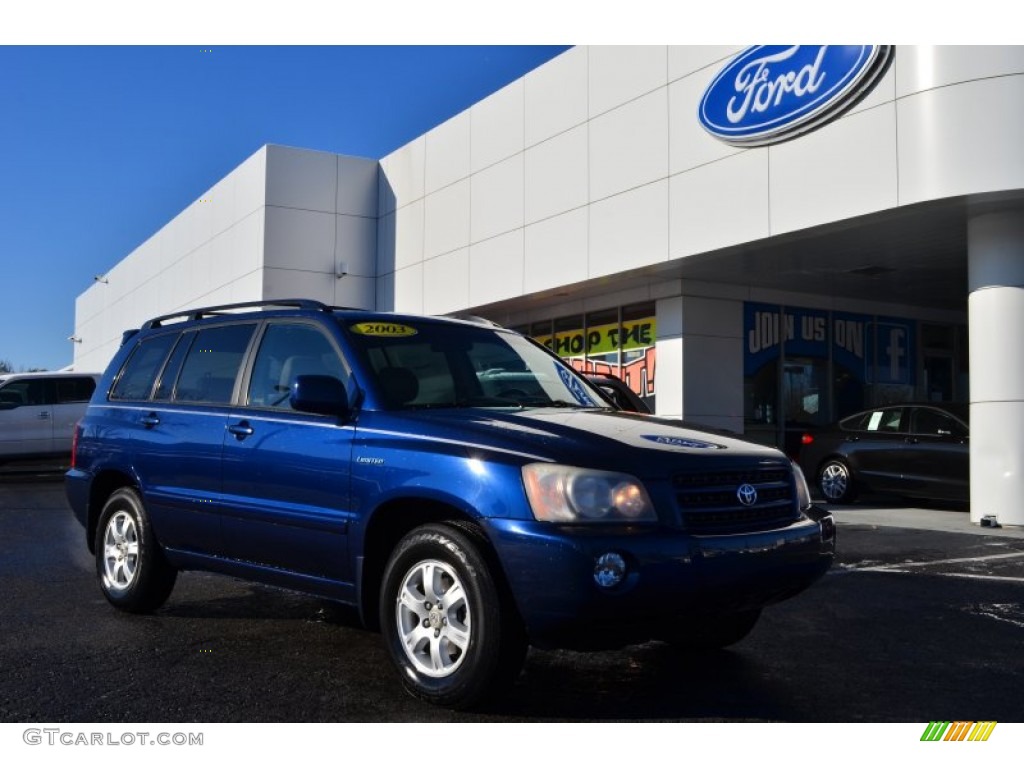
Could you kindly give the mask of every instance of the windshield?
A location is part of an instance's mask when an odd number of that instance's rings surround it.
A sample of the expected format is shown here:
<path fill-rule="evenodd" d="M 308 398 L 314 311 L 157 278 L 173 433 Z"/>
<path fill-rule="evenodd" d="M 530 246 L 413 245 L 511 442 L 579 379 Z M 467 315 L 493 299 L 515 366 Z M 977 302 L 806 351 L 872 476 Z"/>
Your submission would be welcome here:
<path fill-rule="evenodd" d="M 604 408 L 608 405 L 599 394 L 559 359 L 520 335 L 504 330 L 426 321 L 417 323 L 365 322 L 343 322 L 355 347 L 375 379 L 374 389 L 387 408 L 398 409 L 457 407 L 549 407 Z"/>

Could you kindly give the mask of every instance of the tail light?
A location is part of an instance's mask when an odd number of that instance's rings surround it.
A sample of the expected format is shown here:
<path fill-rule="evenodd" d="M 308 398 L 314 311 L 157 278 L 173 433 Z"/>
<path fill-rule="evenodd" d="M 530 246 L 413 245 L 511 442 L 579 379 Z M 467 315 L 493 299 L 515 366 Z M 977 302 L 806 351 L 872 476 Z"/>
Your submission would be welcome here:
<path fill-rule="evenodd" d="M 811 445 L 814 441 L 814 436 L 809 433 L 803 433 L 800 440 L 801 445 Z"/>
<path fill-rule="evenodd" d="M 72 437 L 71 453 L 70 468 L 73 469 L 76 467 L 76 459 L 78 443 L 80 432 L 80 421 L 75 424 Z"/>

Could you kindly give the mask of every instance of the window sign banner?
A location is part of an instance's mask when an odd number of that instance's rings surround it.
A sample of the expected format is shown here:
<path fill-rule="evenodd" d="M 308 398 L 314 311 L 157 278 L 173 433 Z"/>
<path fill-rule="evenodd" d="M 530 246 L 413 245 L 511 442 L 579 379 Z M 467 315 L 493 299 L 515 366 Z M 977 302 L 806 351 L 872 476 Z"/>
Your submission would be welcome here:
<path fill-rule="evenodd" d="M 828 311 L 788 307 L 784 312 L 776 305 L 747 302 L 744 306 L 744 376 L 753 376 L 767 363 L 778 358 L 784 341 L 787 357 L 826 358 L 830 343 L 833 360 L 865 383 L 878 384 L 914 385 L 916 376 L 916 322 L 912 320 L 837 312 L 831 313 L 831 327 Z"/>
<path fill-rule="evenodd" d="M 651 397 L 655 392 L 656 338 L 656 317 L 650 316 L 638 319 L 625 320 L 621 323 L 609 323 L 533 336 L 535 340 L 547 347 L 564 359 L 575 369 L 582 372 L 605 373 L 621 377 L 635 393 L 642 397 Z"/>
<path fill-rule="evenodd" d="M 552 349 L 555 353 L 564 358 L 598 355 L 616 352 L 620 349 L 627 350 L 654 346 L 656 336 L 654 317 L 622 322 L 621 332 L 618 322 L 556 333 L 553 337 L 535 337 L 537 341 Z"/>
<path fill-rule="evenodd" d="M 909 386 L 915 384 L 916 360 L 915 340 L 916 336 L 916 323 L 910 320 L 879 317 L 874 325 L 873 342 L 869 360 L 869 383 L 876 384 Z M 871 365 L 873 360 L 875 376 L 870 378 Z"/>

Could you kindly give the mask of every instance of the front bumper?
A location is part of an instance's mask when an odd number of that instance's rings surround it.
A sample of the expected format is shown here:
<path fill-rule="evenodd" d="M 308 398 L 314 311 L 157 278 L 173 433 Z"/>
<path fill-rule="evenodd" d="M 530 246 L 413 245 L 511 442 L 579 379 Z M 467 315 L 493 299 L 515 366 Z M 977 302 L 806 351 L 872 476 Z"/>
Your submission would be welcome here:
<path fill-rule="evenodd" d="M 815 509 L 812 516 L 781 529 L 732 535 L 696 536 L 671 528 L 618 527 L 614 529 L 494 519 L 484 521 L 533 644 L 543 647 L 614 647 L 658 637 L 659 632 L 689 616 L 705 616 L 760 608 L 801 592 L 828 571 L 835 554 L 835 529 L 831 515 Z M 597 558 L 610 551 L 621 556 L 627 565 L 625 578 L 613 588 L 598 587 L 593 575 Z"/>

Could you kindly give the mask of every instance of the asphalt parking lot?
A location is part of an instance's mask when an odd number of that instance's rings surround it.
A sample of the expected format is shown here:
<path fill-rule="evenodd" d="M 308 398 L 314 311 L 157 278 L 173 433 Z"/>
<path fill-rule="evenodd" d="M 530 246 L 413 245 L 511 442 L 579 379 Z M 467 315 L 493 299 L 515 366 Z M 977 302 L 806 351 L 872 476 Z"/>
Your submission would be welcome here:
<path fill-rule="evenodd" d="M 210 574 L 184 573 L 166 606 L 152 616 L 129 616 L 113 610 L 100 594 L 81 530 L 65 504 L 60 473 L 22 472 L 0 476 L 0 575 L 3 585 L 0 619 L 0 722 L 315 722 L 676 720 L 710 722 L 922 722 L 962 719 L 1024 722 L 1024 702 L 1019 683 L 1024 667 L 1024 530 L 974 527 L 965 511 L 952 509 L 900 509 L 865 503 L 837 511 L 839 561 L 823 580 L 801 596 L 767 610 L 751 636 L 732 649 L 704 656 L 680 657 L 658 642 L 597 654 L 531 651 L 521 677 L 508 695 L 484 710 L 462 714 L 429 706 L 405 696 L 376 635 L 360 628 L 353 612 L 324 601 Z"/>

